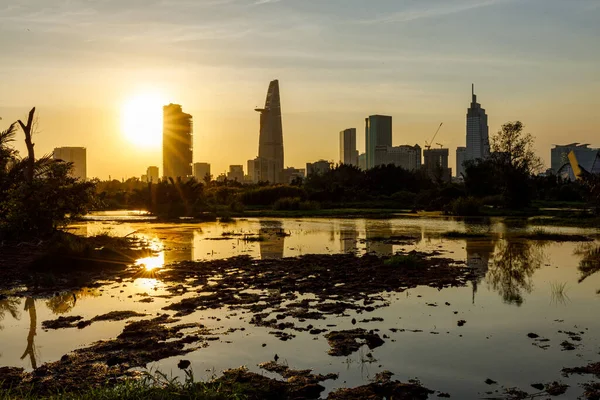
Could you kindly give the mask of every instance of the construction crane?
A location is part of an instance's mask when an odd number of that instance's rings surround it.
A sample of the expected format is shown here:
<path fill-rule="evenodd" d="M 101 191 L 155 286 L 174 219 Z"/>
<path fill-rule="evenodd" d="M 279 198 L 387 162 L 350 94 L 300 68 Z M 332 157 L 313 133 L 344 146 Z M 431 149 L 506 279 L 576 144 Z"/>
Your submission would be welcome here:
<path fill-rule="evenodd" d="M 434 135 L 430 141 L 429 142 L 425 141 L 425 148 L 428 150 L 430 150 L 431 147 L 435 138 L 437 135 L 443 124 L 443 121 L 438 127 Z"/>

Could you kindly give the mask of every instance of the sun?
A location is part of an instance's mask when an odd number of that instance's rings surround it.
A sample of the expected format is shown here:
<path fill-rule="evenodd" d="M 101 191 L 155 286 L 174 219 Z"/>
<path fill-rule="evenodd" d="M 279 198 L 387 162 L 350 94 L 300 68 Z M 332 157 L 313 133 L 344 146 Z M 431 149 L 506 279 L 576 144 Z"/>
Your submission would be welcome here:
<path fill-rule="evenodd" d="M 166 104 L 163 98 L 159 95 L 155 93 L 146 93 L 137 95 L 127 100 L 122 107 L 122 130 L 124 135 L 132 144 L 142 147 L 155 147 L 160 146 L 162 139 L 162 106 Z"/>

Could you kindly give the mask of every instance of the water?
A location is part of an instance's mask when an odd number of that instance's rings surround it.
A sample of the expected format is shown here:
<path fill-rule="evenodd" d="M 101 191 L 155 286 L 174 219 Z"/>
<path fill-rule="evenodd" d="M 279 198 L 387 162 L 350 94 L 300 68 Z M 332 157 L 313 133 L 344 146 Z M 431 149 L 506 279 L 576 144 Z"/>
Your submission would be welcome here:
<path fill-rule="evenodd" d="M 59 359 L 63 354 L 96 341 L 117 336 L 127 321 L 95 323 L 84 329 L 43 330 L 40 322 L 60 316 L 79 315 L 86 319 L 115 310 L 131 310 L 156 315 L 163 307 L 184 297 L 163 298 L 167 288 L 160 280 L 160 269 L 166 264 L 181 260 L 209 260 L 241 255 L 273 259 L 308 254 L 324 254 L 345 252 L 389 254 L 402 250 L 441 251 L 443 256 L 463 261 L 478 273 L 467 287 L 440 289 L 418 287 L 405 292 L 384 294 L 391 304 L 367 314 L 331 317 L 323 321 L 309 321 L 319 329 L 335 323 L 334 331 L 359 326 L 368 329 L 378 328 L 386 343 L 371 352 L 365 347 L 348 357 L 332 357 L 327 354 L 329 347 L 324 337 L 295 332 L 294 340 L 283 342 L 268 333 L 271 329 L 253 326 L 248 323 L 250 315 L 226 309 L 199 311 L 183 318 L 182 322 L 200 322 L 222 334 L 230 328 L 246 328 L 223 336 L 208 347 L 183 356 L 154 363 L 148 367 L 176 375 L 180 373 L 175 364 L 182 358 L 189 359 L 198 378 L 206 378 L 225 369 L 242 365 L 258 372 L 257 364 L 272 359 L 275 354 L 295 369 L 311 368 L 319 373 L 340 373 L 339 380 L 325 382 L 327 389 L 364 384 L 379 371 L 390 369 L 400 381 L 418 377 L 426 387 L 450 393 L 455 398 L 478 398 L 502 386 L 534 391 L 529 384 L 562 380 L 572 386 L 562 398 L 574 398 L 581 391 L 576 384 L 590 380 L 585 377 L 561 378 L 560 369 L 598 361 L 600 322 L 597 317 L 600 283 L 600 274 L 592 275 L 581 281 L 580 264 L 586 252 L 599 243 L 552 243 L 517 239 L 516 235 L 534 227 L 509 227 L 498 220 L 469 222 L 440 218 L 400 218 L 392 220 L 298 219 L 247 219 L 233 223 L 171 224 L 120 221 L 108 221 L 103 218 L 75 224 L 70 228 L 78 234 L 89 235 L 106 232 L 118 235 L 132 234 L 145 239 L 159 251 L 157 256 L 136 262 L 150 271 L 147 277 L 62 294 L 49 299 L 11 297 L 0 302 L 0 366 L 18 366 L 29 370 L 44 363 Z M 488 238 L 450 240 L 441 238 L 441 233 L 453 230 L 492 233 Z M 570 338 L 560 331 L 583 332 L 575 350 L 563 351 L 559 343 Z M 386 244 L 373 238 L 410 235 L 418 239 L 414 243 Z M 572 228 L 545 228 L 550 231 L 586 234 L 597 238 L 598 231 Z M 352 317 L 358 319 L 381 317 L 383 322 L 351 324 Z M 531 331 L 551 341 L 542 343 L 526 337 Z M 242 235 L 258 235 L 265 239 L 259 242 L 245 242 Z M 488 377 L 500 384 L 490 387 L 484 383 Z M 154 300 L 150 303 L 139 302 L 149 296 Z M 464 327 L 457 326 L 457 320 L 466 320 Z M 405 331 L 391 332 L 390 327 Z M 538 345 L 550 345 L 545 350 Z"/>

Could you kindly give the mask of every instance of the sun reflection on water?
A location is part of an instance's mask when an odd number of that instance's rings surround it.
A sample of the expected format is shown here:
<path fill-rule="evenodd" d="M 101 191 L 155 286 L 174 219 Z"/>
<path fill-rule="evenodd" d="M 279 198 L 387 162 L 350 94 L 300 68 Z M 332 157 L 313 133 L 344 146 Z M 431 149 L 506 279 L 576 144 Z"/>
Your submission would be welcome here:
<path fill-rule="evenodd" d="M 154 271 L 163 267 L 165 263 L 165 254 L 163 250 L 156 255 L 143 258 L 136 260 L 135 264 L 143 267 L 147 271 Z"/>

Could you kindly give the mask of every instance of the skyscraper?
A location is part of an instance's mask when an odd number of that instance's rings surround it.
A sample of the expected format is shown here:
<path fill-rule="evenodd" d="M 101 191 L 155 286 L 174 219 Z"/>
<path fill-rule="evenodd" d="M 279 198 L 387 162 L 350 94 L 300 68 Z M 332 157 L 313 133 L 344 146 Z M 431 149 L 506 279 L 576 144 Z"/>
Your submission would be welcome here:
<path fill-rule="evenodd" d="M 227 174 L 227 179 L 232 181 L 236 181 L 240 183 L 243 183 L 244 179 L 244 175 L 243 166 L 241 165 L 230 165 L 229 167 L 229 171 Z"/>
<path fill-rule="evenodd" d="M 87 180 L 87 157 L 86 148 L 82 147 L 60 147 L 54 149 L 53 154 L 53 159 L 73 163 L 73 166 L 71 172 L 71 176 L 83 180 Z"/>
<path fill-rule="evenodd" d="M 376 115 L 372 115 L 365 119 L 366 155 L 366 168 L 369 169 L 374 167 L 377 165 L 375 155 L 375 150 L 377 146 L 385 146 L 392 147 L 392 116 Z"/>
<path fill-rule="evenodd" d="M 283 138 L 279 84 L 277 79 L 270 82 L 264 108 L 257 108 L 256 111 L 260 113 L 260 125 L 259 148 L 258 157 L 255 161 L 254 170 L 255 179 L 262 181 L 268 181 L 272 183 L 280 183 L 283 179 L 282 174 L 284 166 L 284 161 Z"/>
<path fill-rule="evenodd" d="M 186 178 L 192 175 L 192 165 L 193 157 L 192 140 L 193 124 L 191 115 L 183 112 L 181 105 L 175 104 L 170 104 L 163 107 L 163 176 L 169 178 Z"/>
<path fill-rule="evenodd" d="M 147 177 L 147 182 L 158 183 L 159 179 L 159 168 L 155 166 L 151 166 L 147 168 L 146 179 Z"/>
<path fill-rule="evenodd" d="M 461 178 L 464 173 L 464 166 L 463 164 L 465 160 L 466 152 L 466 147 L 457 147 L 456 152 L 456 177 Z"/>
<path fill-rule="evenodd" d="M 356 148 L 356 128 L 350 128 L 344 130 L 340 132 L 340 163 L 349 165 L 358 166 L 358 154 Z"/>
<path fill-rule="evenodd" d="M 209 163 L 198 162 L 193 164 L 193 174 L 195 179 L 199 182 L 203 182 L 207 174 L 210 176 L 211 174 L 211 167 Z"/>
<path fill-rule="evenodd" d="M 470 108 L 467 111 L 466 120 L 467 118 L 466 131 L 466 146 L 465 161 L 485 158 L 489 156 L 490 151 L 489 138 L 489 130 L 488 126 L 487 115 L 485 111 L 478 102 L 472 85 L 472 100 Z"/>

